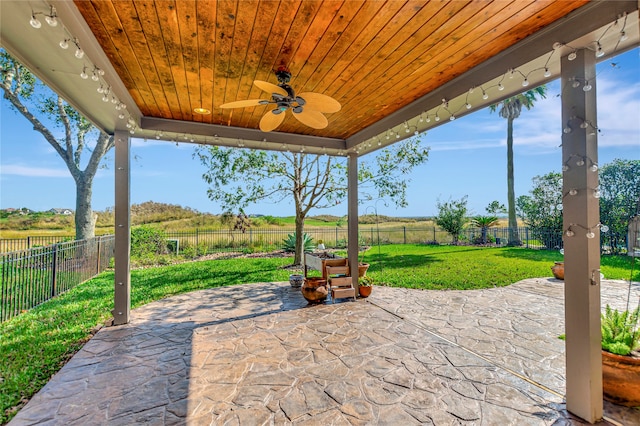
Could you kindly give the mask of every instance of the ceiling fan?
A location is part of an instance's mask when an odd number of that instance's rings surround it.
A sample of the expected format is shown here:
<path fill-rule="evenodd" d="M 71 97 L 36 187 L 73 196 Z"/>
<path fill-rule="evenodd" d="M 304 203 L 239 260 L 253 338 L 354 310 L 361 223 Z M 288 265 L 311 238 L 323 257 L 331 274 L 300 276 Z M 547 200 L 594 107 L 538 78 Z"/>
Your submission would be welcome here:
<path fill-rule="evenodd" d="M 286 111 L 290 110 L 295 118 L 302 123 L 315 129 L 322 129 L 328 126 L 328 121 L 323 113 L 332 113 L 341 110 L 341 104 L 330 96 L 312 92 L 305 92 L 297 95 L 293 89 L 288 83 L 291 78 L 291 74 L 285 67 L 280 67 L 275 73 L 279 83 L 278 85 L 259 80 L 254 80 L 254 84 L 262 90 L 271 94 L 271 99 L 256 99 L 230 102 L 219 106 L 223 108 L 238 108 L 272 104 L 276 107 L 269 111 L 262 117 L 259 127 L 264 132 L 269 132 L 277 128 L 284 120 Z"/>

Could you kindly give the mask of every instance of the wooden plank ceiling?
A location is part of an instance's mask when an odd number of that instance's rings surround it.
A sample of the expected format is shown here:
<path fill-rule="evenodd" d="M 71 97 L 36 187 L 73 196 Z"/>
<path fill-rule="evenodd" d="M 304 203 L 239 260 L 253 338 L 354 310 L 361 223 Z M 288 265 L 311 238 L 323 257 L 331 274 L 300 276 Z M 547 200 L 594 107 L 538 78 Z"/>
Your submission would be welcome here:
<path fill-rule="evenodd" d="M 585 4 L 588 0 L 566 1 L 543 0 L 455 1 L 354 1 L 163 0 L 159 1 L 76 0 L 75 3 L 143 114 L 150 117 L 200 122 L 257 129 L 261 117 L 273 107 L 261 106 L 242 109 L 220 109 L 220 104 L 245 99 L 268 99 L 269 95 L 252 85 L 255 79 L 278 83 L 273 71 L 283 65 L 292 72 L 291 86 L 298 92 L 314 91 L 333 97 L 342 104 L 342 111 L 328 115 L 329 127 L 317 131 L 299 123 L 289 114 L 277 131 L 344 139 L 415 100 Z M 195 114 L 193 109 L 202 107 L 213 111 L 208 115 Z"/>

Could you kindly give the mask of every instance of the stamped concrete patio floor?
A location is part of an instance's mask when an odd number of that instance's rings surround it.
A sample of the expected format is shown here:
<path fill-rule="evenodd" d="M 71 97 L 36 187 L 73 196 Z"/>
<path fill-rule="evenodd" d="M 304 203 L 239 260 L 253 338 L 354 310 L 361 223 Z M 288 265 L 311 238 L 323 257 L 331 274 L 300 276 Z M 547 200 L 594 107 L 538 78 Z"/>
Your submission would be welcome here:
<path fill-rule="evenodd" d="M 552 279 L 534 279 L 495 289 L 464 291 L 426 291 L 376 287 L 370 299 L 311 306 L 286 283 L 260 283 L 212 289 L 175 296 L 133 310 L 130 324 L 101 329 L 18 414 L 10 424 L 119 425 L 144 424 L 212 424 L 226 425 L 297 424 L 330 425 L 369 424 L 392 425 L 430 424 L 443 425 L 498 425 L 583 424 L 565 411 L 562 395 L 564 391 L 564 343 L 556 337 L 563 332 L 563 283 Z M 621 424 L 640 424 L 640 411 L 605 404 L 605 415 Z M 603 282 L 602 302 L 620 306 L 628 289 L 622 282 Z"/>

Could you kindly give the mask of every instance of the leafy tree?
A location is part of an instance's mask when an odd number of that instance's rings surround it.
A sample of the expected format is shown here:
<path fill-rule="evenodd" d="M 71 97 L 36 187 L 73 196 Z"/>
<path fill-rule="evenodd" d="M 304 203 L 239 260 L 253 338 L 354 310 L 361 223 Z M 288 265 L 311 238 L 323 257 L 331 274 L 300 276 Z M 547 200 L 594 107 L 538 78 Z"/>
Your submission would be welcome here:
<path fill-rule="evenodd" d="M 537 176 L 532 179 L 533 187 L 529 195 L 520 196 L 517 201 L 517 207 L 519 215 L 525 223 L 530 228 L 534 238 L 543 242 L 547 248 L 553 248 L 558 244 L 561 239 L 563 222 L 562 213 L 562 186 L 561 182 L 562 174 L 555 172 L 551 172 L 542 176 Z"/>
<path fill-rule="evenodd" d="M 242 209 L 261 200 L 270 200 L 277 203 L 287 199 L 293 200 L 295 207 L 295 234 L 296 238 L 294 264 L 302 264 L 304 220 L 312 208 L 326 208 L 340 203 L 347 196 L 347 168 L 345 160 L 341 158 L 289 152 L 270 152 L 219 147 L 199 147 L 194 154 L 206 168 L 203 178 L 210 186 L 207 192 L 209 198 L 221 204 L 223 210 Z M 406 195 L 407 177 L 413 168 L 427 161 L 429 149 L 421 147 L 419 141 L 412 139 L 384 149 L 374 158 L 372 164 L 362 161 L 358 171 L 362 199 L 373 199 L 372 193 L 381 198 L 388 198 L 400 207 L 407 206 Z"/>
<path fill-rule="evenodd" d="M 486 208 L 487 213 L 491 215 L 496 216 L 500 214 L 506 213 L 507 211 L 504 205 L 500 203 L 496 200 L 495 200 L 490 203 L 489 204 Z"/>
<path fill-rule="evenodd" d="M 458 200 L 452 200 L 442 203 L 439 201 L 437 202 L 438 214 L 435 218 L 436 224 L 450 234 L 453 239 L 453 244 L 458 244 L 459 237 L 469 220 L 467 216 L 468 212 L 467 201 L 467 195 Z"/>
<path fill-rule="evenodd" d="M 600 201 L 600 222 L 609 227 L 609 231 L 602 236 L 607 239 L 613 253 L 619 253 L 624 246 L 627 233 L 629 220 L 634 216 L 640 213 L 640 160 L 628 160 L 616 159 L 611 163 L 607 164 L 602 167 L 599 174 L 599 180 L 601 196 Z"/>
<path fill-rule="evenodd" d="M 95 236 L 95 217 L 91 209 L 92 183 L 101 161 L 114 144 L 113 138 L 90 123 L 61 98 L 38 80 L 24 67 L 5 51 L 0 49 L 0 63 L 1 71 L 0 86 L 4 93 L 4 98 L 8 100 L 12 108 L 26 118 L 54 149 L 64 162 L 75 182 L 76 190 L 75 227 L 77 239 L 86 239 Z M 43 117 L 51 121 L 50 128 L 42 121 Z M 64 131 L 58 138 L 55 134 L 58 127 Z"/>
<path fill-rule="evenodd" d="M 508 203 L 508 220 L 509 232 L 508 245 L 513 246 L 522 244 L 517 231 L 516 204 L 514 185 L 513 137 L 513 121 L 520 116 L 523 106 L 529 111 L 538 99 L 537 97 L 546 98 L 546 86 L 543 85 L 510 98 L 506 99 L 499 104 L 490 105 L 490 111 L 494 112 L 499 108 L 499 115 L 507 120 L 507 167 Z"/>

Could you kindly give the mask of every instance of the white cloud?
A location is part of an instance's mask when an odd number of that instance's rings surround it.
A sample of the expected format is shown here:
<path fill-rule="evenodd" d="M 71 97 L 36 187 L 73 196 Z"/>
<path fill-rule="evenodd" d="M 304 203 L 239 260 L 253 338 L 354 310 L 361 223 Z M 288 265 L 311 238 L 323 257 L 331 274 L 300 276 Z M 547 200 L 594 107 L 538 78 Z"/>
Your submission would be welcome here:
<path fill-rule="evenodd" d="M 39 177 L 62 178 L 70 178 L 71 176 L 68 170 L 66 169 L 51 168 L 35 167 L 26 166 L 18 164 L 9 164 L 7 165 L 2 165 L 2 175 L 13 175 L 29 177 Z"/>

